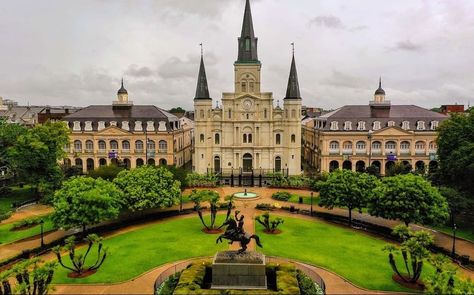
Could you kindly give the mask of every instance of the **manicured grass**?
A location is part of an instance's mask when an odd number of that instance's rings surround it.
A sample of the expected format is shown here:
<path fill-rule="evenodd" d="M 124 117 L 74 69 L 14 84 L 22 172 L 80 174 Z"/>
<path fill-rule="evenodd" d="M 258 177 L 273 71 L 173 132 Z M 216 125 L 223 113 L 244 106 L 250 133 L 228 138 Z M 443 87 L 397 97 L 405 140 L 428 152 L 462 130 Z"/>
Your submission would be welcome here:
<path fill-rule="evenodd" d="M 474 227 L 470 226 L 468 226 L 458 225 L 456 232 L 456 237 L 459 237 L 469 241 L 474 242 Z M 447 225 L 443 225 L 439 226 L 428 226 L 433 229 L 451 236 L 453 235 L 453 232 L 451 227 Z"/>
<path fill-rule="evenodd" d="M 8 211 L 12 210 L 12 203 L 14 202 L 19 203 L 17 202 L 22 202 L 28 200 L 34 199 L 34 191 L 32 187 L 26 185 L 22 188 L 16 187 L 12 187 L 12 192 L 9 194 L 5 196 L 0 196 L 0 211 Z"/>
<path fill-rule="evenodd" d="M 206 234 L 201 231 L 203 227 L 198 217 L 190 217 L 151 225 L 144 228 L 105 239 L 104 246 L 109 248 L 109 253 L 104 263 L 97 273 L 86 278 L 78 279 L 73 279 L 66 277 L 69 271 L 59 266 L 54 279 L 54 283 L 112 283 L 126 281 L 138 276 L 158 266 L 171 262 L 188 258 L 214 255 L 217 251 L 229 248 L 227 242 L 216 244 L 217 235 Z M 225 216 L 219 216 L 217 224 L 221 224 Z M 90 261 L 96 261 L 94 255 L 90 255 Z M 64 260 L 70 261 L 65 255 Z"/>
<path fill-rule="evenodd" d="M 8 224 L 0 225 L 0 244 L 5 244 L 28 238 L 40 234 L 40 226 L 39 224 L 30 228 L 23 230 L 15 231 L 11 231 L 15 223 L 10 223 Z M 49 215 L 45 215 L 43 219 L 45 221 L 44 226 L 44 232 L 50 231 L 54 229 L 54 227 Z"/>
<path fill-rule="evenodd" d="M 306 196 L 302 196 L 295 194 L 291 194 L 291 196 L 288 202 L 297 203 L 299 203 L 299 199 L 301 196 L 303 200 L 303 204 L 311 205 L 311 197 Z M 316 207 L 319 203 L 319 198 L 316 194 L 313 198 L 313 205 L 316 205 Z"/>
<path fill-rule="evenodd" d="M 285 222 L 281 227 L 282 233 L 278 235 L 269 235 L 264 233 L 261 225 L 257 223 L 257 233 L 260 237 L 264 248 L 259 250 L 268 255 L 291 258 L 326 268 L 335 272 L 359 286 L 373 290 L 398 291 L 407 291 L 391 279 L 393 273 L 388 261 L 388 254 L 381 250 L 388 242 L 358 232 L 354 230 L 334 226 L 318 221 L 310 221 L 292 218 L 284 217 Z M 425 263 L 423 275 L 433 271 L 431 266 Z"/>

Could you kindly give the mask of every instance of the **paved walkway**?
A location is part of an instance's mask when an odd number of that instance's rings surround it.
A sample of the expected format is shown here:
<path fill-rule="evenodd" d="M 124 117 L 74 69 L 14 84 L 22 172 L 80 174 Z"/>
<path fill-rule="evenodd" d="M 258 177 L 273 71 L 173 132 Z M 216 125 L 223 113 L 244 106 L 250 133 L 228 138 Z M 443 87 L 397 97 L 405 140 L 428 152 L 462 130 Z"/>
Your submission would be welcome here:
<path fill-rule="evenodd" d="M 7 219 L 2 221 L 1 224 L 4 224 L 16 222 L 23 219 L 46 215 L 53 212 L 53 208 L 49 206 L 41 204 L 32 204 L 34 205 L 29 205 L 17 210 Z"/>

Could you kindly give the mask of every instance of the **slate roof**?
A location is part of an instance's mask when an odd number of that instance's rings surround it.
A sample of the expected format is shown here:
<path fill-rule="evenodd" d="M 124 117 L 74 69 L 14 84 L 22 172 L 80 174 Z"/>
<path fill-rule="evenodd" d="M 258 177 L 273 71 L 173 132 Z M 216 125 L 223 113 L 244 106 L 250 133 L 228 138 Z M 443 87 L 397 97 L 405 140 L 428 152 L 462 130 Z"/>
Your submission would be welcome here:
<path fill-rule="evenodd" d="M 179 120 L 176 116 L 169 113 L 153 105 L 133 105 L 128 109 L 114 109 L 112 105 L 91 105 L 65 117 L 65 120 L 71 121 L 76 120 L 83 120 L 87 119 L 94 120 L 115 119 L 113 120 L 133 119 L 140 120 L 138 119 L 163 120 Z"/>
<path fill-rule="evenodd" d="M 317 117 L 316 120 L 325 122 L 324 127 L 319 129 L 330 130 L 330 123 L 334 121 L 338 122 L 339 127 L 337 131 L 346 131 L 343 127 L 344 122 L 348 121 L 352 122 L 352 131 L 357 131 L 357 124 L 360 120 L 366 122 L 366 128 L 365 132 L 370 129 L 374 121 L 381 121 L 381 128 L 386 128 L 389 121 L 394 121 L 396 126 L 401 126 L 403 121 L 409 121 L 410 130 L 415 130 L 418 121 L 425 121 L 425 130 L 430 132 L 429 123 L 432 121 L 437 121 L 441 123 L 444 120 L 448 118 L 448 116 L 414 105 L 391 105 L 384 116 L 374 116 L 370 105 L 347 105 L 333 111 Z"/>

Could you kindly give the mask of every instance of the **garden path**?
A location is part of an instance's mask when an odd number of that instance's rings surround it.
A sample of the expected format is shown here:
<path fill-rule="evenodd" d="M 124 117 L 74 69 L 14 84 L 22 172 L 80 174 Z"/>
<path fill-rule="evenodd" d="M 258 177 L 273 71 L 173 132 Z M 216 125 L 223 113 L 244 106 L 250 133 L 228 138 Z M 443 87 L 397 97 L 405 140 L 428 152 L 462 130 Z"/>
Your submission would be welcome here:
<path fill-rule="evenodd" d="M 32 204 L 34 205 L 29 205 L 17 210 L 7 219 L 2 221 L 1 224 L 4 224 L 16 222 L 23 219 L 29 218 L 46 215 L 53 212 L 53 208 L 50 206 L 45 205 L 41 204 Z"/>

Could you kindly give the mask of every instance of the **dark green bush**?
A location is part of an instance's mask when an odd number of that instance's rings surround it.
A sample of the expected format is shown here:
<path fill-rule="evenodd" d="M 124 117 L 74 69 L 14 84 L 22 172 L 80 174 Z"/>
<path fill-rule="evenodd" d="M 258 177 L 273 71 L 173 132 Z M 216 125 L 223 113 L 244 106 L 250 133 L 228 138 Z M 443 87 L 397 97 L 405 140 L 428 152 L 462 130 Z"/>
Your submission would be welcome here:
<path fill-rule="evenodd" d="M 21 220 L 13 224 L 13 225 L 12 229 L 16 229 L 30 227 L 34 226 L 39 224 L 41 220 L 41 217 L 37 217 L 33 218 L 29 218 Z"/>
<path fill-rule="evenodd" d="M 305 275 L 302 271 L 298 270 L 297 269 L 296 275 L 298 282 L 301 294 L 304 295 L 323 295 L 324 293 L 322 289 L 312 281 L 312 279 Z"/>
<path fill-rule="evenodd" d="M 102 178 L 102 179 L 111 181 L 115 179 L 120 172 L 125 169 L 123 167 L 119 167 L 115 165 L 107 165 L 109 166 L 105 166 L 99 167 L 99 168 L 89 172 L 89 176 L 96 179 L 97 178 Z"/>
<path fill-rule="evenodd" d="M 155 290 L 155 294 L 158 295 L 172 295 L 179 281 L 182 272 L 177 272 L 169 277 L 163 284 L 159 286 L 157 290 Z"/>
<path fill-rule="evenodd" d="M 273 210 L 273 206 L 271 204 L 265 203 L 261 203 L 257 204 L 255 208 L 261 210 L 267 210 L 265 211 Z"/>
<path fill-rule="evenodd" d="M 12 193 L 12 189 L 10 187 L 6 186 L 2 186 L 1 188 L 0 186 L 0 197 L 6 196 Z"/>
<path fill-rule="evenodd" d="M 272 193 L 272 198 L 278 200 L 283 201 L 287 201 L 291 198 L 291 194 L 289 192 L 279 191 L 281 192 L 277 192 L 273 194 Z"/>

